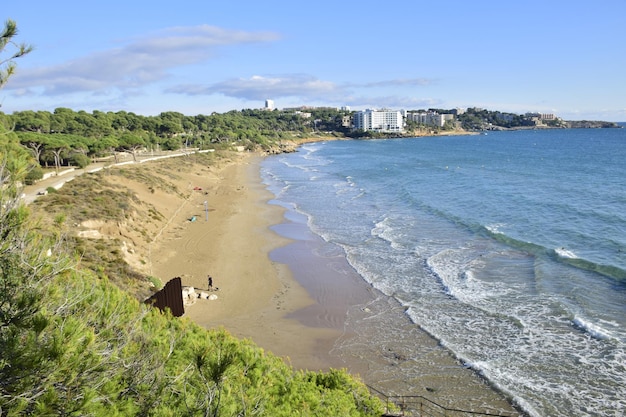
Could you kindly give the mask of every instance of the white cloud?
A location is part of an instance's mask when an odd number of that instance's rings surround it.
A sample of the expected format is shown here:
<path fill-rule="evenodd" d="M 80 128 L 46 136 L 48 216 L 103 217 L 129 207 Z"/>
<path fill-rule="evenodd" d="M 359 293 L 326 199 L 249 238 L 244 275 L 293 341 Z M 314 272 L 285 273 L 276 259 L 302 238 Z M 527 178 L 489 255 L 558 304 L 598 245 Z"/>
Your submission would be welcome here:
<path fill-rule="evenodd" d="M 168 77 L 169 71 L 175 68 L 204 62 L 211 59 L 217 47 L 250 43 L 272 42 L 280 38 L 277 34 L 269 32 L 251 32 L 228 30 L 212 26 L 203 25 L 194 27 L 176 27 L 167 29 L 150 37 L 139 38 L 121 47 L 95 53 L 62 64 L 34 69 L 23 69 L 13 78 L 7 89 L 21 90 L 28 89 L 32 94 L 59 95 L 80 92 L 96 93 L 114 89 L 131 89 L 150 84 Z"/>
<path fill-rule="evenodd" d="M 415 78 L 411 79 L 400 79 L 386 80 L 367 83 L 359 84 L 355 84 L 355 86 L 376 88 L 374 87 L 387 87 L 402 86 L 400 87 L 409 86 L 427 86 L 435 84 L 437 81 L 433 79 L 423 78 Z"/>
<path fill-rule="evenodd" d="M 230 79 L 207 86 L 193 85 L 182 85 L 169 89 L 168 92 L 190 95 L 205 95 L 220 94 L 231 97 L 248 100 L 262 100 L 267 98 L 298 97 L 313 99 L 323 99 L 331 100 L 335 97 L 345 92 L 344 88 L 332 82 L 318 79 L 310 75 L 302 74 L 291 74 L 289 75 L 267 76 L 255 75 L 249 78 L 242 78 Z"/>
<path fill-rule="evenodd" d="M 311 75 L 305 74 L 285 74 L 268 76 L 254 75 L 248 78 L 235 78 L 208 85 L 189 84 L 176 86 L 167 90 L 168 93 L 181 94 L 192 96 L 220 94 L 229 97 L 252 101 L 256 100 L 288 98 L 299 98 L 305 103 L 318 102 L 340 105 L 351 105 L 381 107 L 412 108 L 430 106 L 439 103 L 437 100 L 396 96 L 377 97 L 371 96 L 356 95 L 355 90 L 383 86 L 415 86 L 430 85 L 432 81 L 424 79 L 405 79 L 381 81 L 358 84 L 351 83 L 341 84 L 319 79 Z"/>

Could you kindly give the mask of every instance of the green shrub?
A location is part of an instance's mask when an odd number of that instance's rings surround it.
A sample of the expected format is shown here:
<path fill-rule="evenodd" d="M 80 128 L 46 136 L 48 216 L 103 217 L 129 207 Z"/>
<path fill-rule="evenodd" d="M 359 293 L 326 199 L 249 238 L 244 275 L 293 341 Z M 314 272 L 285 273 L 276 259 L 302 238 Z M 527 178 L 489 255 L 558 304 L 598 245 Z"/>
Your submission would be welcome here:
<path fill-rule="evenodd" d="M 152 284 L 156 290 L 160 290 L 163 286 L 163 284 L 159 278 L 157 277 L 152 276 L 148 276 L 148 279 Z"/>
<path fill-rule="evenodd" d="M 25 184 L 28 185 L 32 185 L 37 181 L 41 180 L 43 177 L 43 169 L 39 166 L 35 166 L 26 174 L 25 179 Z"/>
<path fill-rule="evenodd" d="M 70 163 L 74 166 L 81 168 L 79 169 L 83 169 L 88 166 L 91 162 L 90 158 L 85 155 L 80 153 L 77 153 L 72 155 L 69 159 Z"/>

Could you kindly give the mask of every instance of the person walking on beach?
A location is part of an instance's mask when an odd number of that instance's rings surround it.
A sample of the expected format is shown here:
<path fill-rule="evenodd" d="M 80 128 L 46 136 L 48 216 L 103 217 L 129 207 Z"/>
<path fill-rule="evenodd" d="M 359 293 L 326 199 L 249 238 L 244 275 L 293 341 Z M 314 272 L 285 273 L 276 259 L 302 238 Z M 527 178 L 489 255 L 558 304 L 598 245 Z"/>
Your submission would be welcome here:
<path fill-rule="evenodd" d="M 209 274 L 208 276 L 208 290 L 211 291 L 212 291 L 213 287 L 213 280 L 211 276 Z"/>

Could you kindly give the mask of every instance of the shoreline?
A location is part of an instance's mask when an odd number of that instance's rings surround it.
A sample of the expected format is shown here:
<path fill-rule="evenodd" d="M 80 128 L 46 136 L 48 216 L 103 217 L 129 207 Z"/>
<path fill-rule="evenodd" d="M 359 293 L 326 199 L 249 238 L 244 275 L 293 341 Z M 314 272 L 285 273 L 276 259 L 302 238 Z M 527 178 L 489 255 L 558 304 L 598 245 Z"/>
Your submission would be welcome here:
<path fill-rule="evenodd" d="M 423 395 L 436 398 L 448 405 L 466 409 L 472 404 L 489 405 L 493 409 L 516 413 L 503 396 L 471 370 L 465 368 L 433 338 L 411 322 L 400 305 L 377 291 L 360 277 L 349 264 L 342 250 L 324 241 L 308 228 L 306 217 L 280 205 L 262 183 L 259 166 L 265 155 L 242 154 L 215 173 L 215 179 L 199 178 L 204 193 L 193 194 L 176 214 L 162 236 L 152 247 L 151 270 L 164 281 L 180 275 L 184 285 L 206 291 L 208 274 L 213 276 L 216 300 L 199 300 L 185 308 L 185 316 L 205 328 L 224 328 L 238 338 L 249 339 L 262 348 L 283 359 L 296 369 L 316 371 L 342 368 L 383 392 L 398 395 Z M 389 316 L 397 324 L 390 328 L 376 319 Z M 208 203 L 207 217 L 204 212 L 204 201 Z M 186 220 L 195 215 L 197 219 L 194 223 Z"/>
<path fill-rule="evenodd" d="M 185 316 L 205 328 L 222 327 L 238 338 L 249 339 L 299 369 L 324 370 L 337 366 L 324 353 L 343 332 L 335 326 L 323 325 L 303 328 L 298 315 L 292 317 L 290 313 L 313 307 L 316 301 L 295 278 L 287 265 L 270 259 L 268 253 L 293 242 L 279 235 L 269 227 L 283 222 L 284 208 L 267 203 L 273 196 L 262 184 L 258 167 L 264 155 L 239 154 L 236 161 L 219 170 L 216 181 L 199 180 L 199 185 L 205 193 L 194 193 L 174 216 L 171 224 L 151 249 L 151 269 L 163 282 L 180 275 L 184 286 L 194 287 L 198 291 L 207 291 L 207 275 L 213 276 L 213 285 L 220 290 L 209 293 L 217 296 L 217 300 L 199 300 L 185 307 Z M 204 200 L 208 206 L 207 217 L 204 212 Z M 193 222 L 186 220 L 195 215 L 197 220 Z"/>
<path fill-rule="evenodd" d="M 325 350 L 316 354 L 327 359 L 332 367 L 342 367 L 360 378 L 372 388 L 387 395 L 410 396 L 420 395 L 447 407 L 513 416 L 520 414 L 497 388 L 491 385 L 485 378 L 462 364 L 453 354 L 407 316 L 406 309 L 395 298 L 387 296 L 365 281 L 348 262 L 343 249 L 325 241 L 310 230 L 307 216 L 286 208 L 284 222 L 270 227 L 280 235 L 294 240 L 290 244 L 273 250 L 269 258 L 288 265 L 294 277 L 315 299 L 315 304 L 291 313 L 288 317 L 297 318 L 306 329 L 329 325 L 341 330 L 341 335 L 333 341 L 332 345 L 319 345 Z"/>

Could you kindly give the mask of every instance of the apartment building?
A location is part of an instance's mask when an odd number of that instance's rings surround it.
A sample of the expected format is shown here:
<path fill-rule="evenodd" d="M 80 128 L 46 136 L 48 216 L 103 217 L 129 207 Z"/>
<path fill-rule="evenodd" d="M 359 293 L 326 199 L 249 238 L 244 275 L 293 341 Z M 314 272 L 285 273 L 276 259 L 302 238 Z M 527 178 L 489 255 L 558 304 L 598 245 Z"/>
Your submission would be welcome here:
<path fill-rule="evenodd" d="M 431 111 L 426 112 L 409 112 L 407 115 L 407 120 L 413 121 L 417 123 L 433 126 L 443 127 L 447 121 L 454 121 L 454 114 L 441 114 Z"/>
<path fill-rule="evenodd" d="M 382 110 L 376 110 L 366 109 L 368 110 L 355 112 L 353 116 L 353 128 L 357 130 L 385 132 L 402 132 L 404 129 L 404 119 L 402 111 Z"/>

